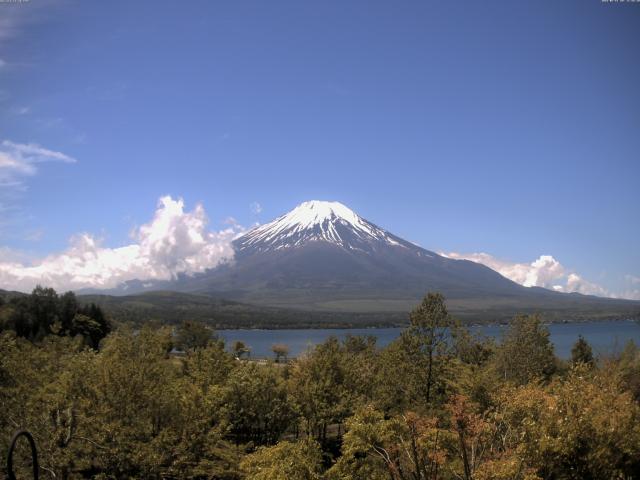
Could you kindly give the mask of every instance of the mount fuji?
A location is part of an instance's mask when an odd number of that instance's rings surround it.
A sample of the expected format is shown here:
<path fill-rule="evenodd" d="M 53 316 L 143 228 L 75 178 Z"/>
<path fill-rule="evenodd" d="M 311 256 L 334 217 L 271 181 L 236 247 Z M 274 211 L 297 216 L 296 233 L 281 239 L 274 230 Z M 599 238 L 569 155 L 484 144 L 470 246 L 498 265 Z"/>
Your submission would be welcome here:
<path fill-rule="evenodd" d="M 470 261 L 446 258 L 403 239 L 366 220 L 340 202 L 308 201 L 270 222 L 254 228 L 233 242 L 235 256 L 233 260 L 201 274 L 180 277 L 174 281 L 157 283 L 143 290 L 165 290 L 239 302 L 257 307 L 293 310 L 307 314 L 322 312 L 343 315 L 383 314 L 402 318 L 428 291 L 439 291 L 446 297 L 450 310 L 461 318 L 482 321 L 507 319 L 517 313 L 540 312 L 551 320 L 637 316 L 640 311 L 640 302 L 635 302 L 556 292 L 536 287 L 523 287 L 481 264 Z M 140 283 L 128 285 L 127 294 L 141 287 Z"/>

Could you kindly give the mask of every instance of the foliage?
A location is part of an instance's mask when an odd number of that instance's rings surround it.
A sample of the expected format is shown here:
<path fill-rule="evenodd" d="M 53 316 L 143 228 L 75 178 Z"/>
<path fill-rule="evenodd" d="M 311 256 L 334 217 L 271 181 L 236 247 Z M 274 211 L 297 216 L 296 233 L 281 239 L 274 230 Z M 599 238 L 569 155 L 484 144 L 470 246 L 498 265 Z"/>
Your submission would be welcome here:
<path fill-rule="evenodd" d="M 81 337 L 86 344 L 92 348 L 97 349 L 101 340 L 111 331 L 111 325 L 100 307 L 95 304 L 80 305 L 74 293 L 69 291 L 62 295 L 58 295 L 54 289 L 37 286 L 30 295 L 14 296 L 7 301 L 0 303 L 0 332 L 7 330 L 13 330 L 18 336 L 34 341 L 42 340 L 45 336 L 54 334 L 60 336 Z"/>
<path fill-rule="evenodd" d="M 390 478 L 394 480 L 409 478 L 417 480 L 429 480 L 439 478 L 438 473 L 446 459 L 446 453 L 441 444 L 446 441 L 446 434 L 442 437 L 435 418 L 423 417 L 410 411 L 387 420 L 382 413 L 368 405 L 357 412 L 347 423 L 347 432 L 344 437 L 341 457 L 329 473 L 329 478 L 342 479 L 370 479 L 374 480 Z"/>
<path fill-rule="evenodd" d="M 301 358 L 293 365 L 290 375 L 290 391 L 297 410 L 302 418 L 303 428 L 306 434 L 314 437 L 324 443 L 327 438 L 327 429 L 331 424 L 340 423 L 348 416 L 350 404 L 350 394 L 345 385 L 345 364 L 342 350 L 338 341 L 335 337 L 331 337 L 324 343 L 316 346 L 312 353 Z"/>
<path fill-rule="evenodd" d="M 295 442 L 283 441 L 272 447 L 261 447 L 256 452 L 245 457 L 241 463 L 241 468 L 246 474 L 246 480 L 322 480 L 321 468 L 322 456 L 319 445 L 310 440 Z"/>
<path fill-rule="evenodd" d="M 176 331 L 175 342 L 175 346 L 179 349 L 185 351 L 206 347 L 212 340 L 213 334 L 212 330 L 206 325 L 202 323 L 193 321 L 184 321 Z"/>
<path fill-rule="evenodd" d="M 287 362 L 289 353 L 289 347 L 285 344 L 280 343 L 272 345 L 272 351 L 274 354 L 276 363 L 280 363 L 281 360 L 284 359 L 285 363 Z"/>
<path fill-rule="evenodd" d="M 245 354 L 249 355 L 250 353 L 250 348 L 243 342 L 238 340 L 234 342 L 232 346 L 232 350 L 236 358 L 238 359 L 242 358 Z"/>
<path fill-rule="evenodd" d="M 582 364 L 573 368 L 567 379 L 556 378 L 548 387 L 533 384 L 517 387 L 507 387 L 501 392 L 496 417 L 502 424 L 505 436 L 509 438 L 510 447 L 517 450 L 520 457 L 539 472 L 542 478 L 592 479 L 611 478 L 629 478 L 640 469 L 640 407 L 631 397 L 629 393 L 621 391 L 616 379 L 603 373 L 591 374 L 586 365 Z"/>
<path fill-rule="evenodd" d="M 250 442 L 260 445 L 273 444 L 277 442 L 281 436 L 291 425 L 295 417 L 292 404 L 288 397 L 287 387 L 279 368 L 271 365 L 259 365 L 255 363 L 242 363 L 231 371 L 225 385 L 222 401 L 221 411 L 229 427 L 229 433 L 237 445 Z"/>
<path fill-rule="evenodd" d="M 33 432 L 39 449 L 43 478 L 77 479 L 81 478 L 108 479 L 184 478 L 201 479 L 449 480 L 630 479 L 640 470 L 640 349 L 631 341 L 620 354 L 589 363 L 589 350 L 578 340 L 572 364 L 559 372 L 546 329 L 536 317 L 516 317 L 500 344 L 476 337 L 449 317 L 441 297 L 430 294 L 412 315 L 412 326 L 394 343 L 379 349 L 373 337 L 332 338 L 287 363 L 251 361 L 236 347 L 233 355 L 211 331 L 191 323 L 182 339 L 169 328 L 119 328 L 98 341 L 102 320 L 98 311 L 78 305 L 72 293 L 59 296 L 46 288 L 29 297 L 0 304 L 1 324 L 16 326 L 0 333 L 0 449 L 6 452 L 7 442 L 17 428 Z M 190 346 L 183 353 L 172 350 L 176 340 Z"/>
<path fill-rule="evenodd" d="M 621 354 L 614 365 L 605 365 L 604 368 L 612 367 L 618 371 L 624 387 L 632 394 L 636 401 L 640 402 L 640 349 L 633 340 L 629 340 Z"/>
<path fill-rule="evenodd" d="M 556 369 L 556 362 L 553 350 L 553 346 L 549 339 L 549 331 L 542 323 L 540 317 L 533 315 L 531 316 L 516 316 L 510 325 L 499 348 L 496 353 L 495 366 L 501 377 L 520 385 L 536 380 L 548 381 Z"/>
<path fill-rule="evenodd" d="M 571 353 L 572 364 L 576 365 L 580 363 L 584 364 L 590 367 L 594 366 L 595 361 L 593 355 L 592 349 L 591 347 L 581 334 L 578 339 L 572 348 Z"/>

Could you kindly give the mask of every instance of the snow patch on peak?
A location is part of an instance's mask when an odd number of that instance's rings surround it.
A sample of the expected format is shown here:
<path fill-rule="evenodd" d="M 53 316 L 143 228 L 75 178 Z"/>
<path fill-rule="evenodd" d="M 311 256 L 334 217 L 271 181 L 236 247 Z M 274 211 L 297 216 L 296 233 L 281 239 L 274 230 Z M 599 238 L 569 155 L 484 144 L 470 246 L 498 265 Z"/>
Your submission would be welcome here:
<path fill-rule="evenodd" d="M 313 200 L 302 203 L 286 214 L 280 217 L 273 222 L 303 229 L 311 228 L 317 225 L 321 225 L 327 221 L 341 220 L 357 228 L 365 230 L 370 230 L 367 226 L 368 222 L 364 221 L 353 211 L 340 202 L 334 202 Z"/>
<path fill-rule="evenodd" d="M 302 203 L 289 212 L 266 224 L 256 227 L 239 240 L 242 247 L 254 247 L 260 250 L 271 250 L 299 246 L 310 241 L 326 241 L 350 249 L 364 249 L 364 244 L 379 241 L 392 245 L 401 245 L 398 241 L 385 231 L 362 218 L 342 203 L 314 200 Z"/>

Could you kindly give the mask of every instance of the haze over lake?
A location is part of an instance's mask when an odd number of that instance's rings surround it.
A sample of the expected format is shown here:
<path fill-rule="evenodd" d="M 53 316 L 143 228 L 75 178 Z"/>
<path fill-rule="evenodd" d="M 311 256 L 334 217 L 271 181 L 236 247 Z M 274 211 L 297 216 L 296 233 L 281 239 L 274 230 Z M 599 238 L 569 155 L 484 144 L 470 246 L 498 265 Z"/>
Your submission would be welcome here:
<path fill-rule="evenodd" d="M 348 335 L 359 336 L 376 336 L 379 348 L 387 345 L 399 336 L 403 328 L 367 328 L 363 329 L 301 329 L 279 330 L 248 329 L 242 330 L 222 330 L 218 333 L 230 347 L 232 342 L 239 340 L 251 347 L 251 356 L 255 358 L 272 357 L 271 345 L 282 342 L 288 346 L 292 357 L 298 356 L 309 348 L 333 336 L 343 339 Z M 640 323 L 628 320 L 604 322 L 557 323 L 548 325 L 556 354 L 561 358 L 570 358 L 572 347 L 580 334 L 590 343 L 596 355 L 610 354 L 622 349 L 630 339 L 640 344 Z M 499 339 L 506 327 L 505 325 L 471 326 L 472 331 Z"/>

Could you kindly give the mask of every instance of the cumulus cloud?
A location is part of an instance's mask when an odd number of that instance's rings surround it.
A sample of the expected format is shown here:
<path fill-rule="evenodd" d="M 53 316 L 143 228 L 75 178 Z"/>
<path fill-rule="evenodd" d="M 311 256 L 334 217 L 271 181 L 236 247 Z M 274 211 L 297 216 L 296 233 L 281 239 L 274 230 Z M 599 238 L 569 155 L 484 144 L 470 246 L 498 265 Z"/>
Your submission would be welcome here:
<path fill-rule="evenodd" d="M 530 263 L 521 263 L 505 261 L 486 253 L 475 253 L 465 254 L 453 252 L 440 254 L 449 258 L 470 260 L 485 265 L 511 280 L 524 286 L 531 287 L 535 286 L 547 288 L 561 292 L 577 292 L 582 294 L 616 298 L 640 299 L 640 290 L 629 289 L 621 293 L 615 293 L 593 282 L 588 281 L 578 274 L 569 270 L 551 255 L 542 255 Z M 633 283 L 633 276 L 627 275 L 627 282 Z"/>
<path fill-rule="evenodd" d="M 444 256 L 449 258 L 470 260 L 485 265 L 517 283 L 521 284 L 528 287 L 537 286 L 548 288 L 552 288 L 557 285 L 557 281 L 563 278 L 566 274 L 565 268 L 551 255 L 542 255 L 537 259 L 530 263 L 517 263 L 505 261 L 486 253 L 478 253 L 464 254 L 453 252 L 448 253 L 440 253 Z"/>
<path fill-rule="evenodd" d="M 584 279 L 579 275 L 575 273 L 571 273 L 567 276 L 565 291 L 582 293 L 589 295 L 595 295 L 609 297 L 618 297 L 616 295 L 599 285 Z"/>
<path fill-rule="evenodd" d="M 54 161 L 68 163 L 75 163 L 76 159 L 61 152 L 48 149 L 34 143 L 25 144 L 15 143 L 5 139 L 0 145 L 0 185 L 5 187 L 14 186 L 14 187 L 21 186 L 24 177 L 35 175 L 37 172 L 39 163 Z"/>
<path fill-rule="evenodd" d="M 67 250 L 47 257 L 30 265 L 17 261 L 0 261 L 0 288 L 28 291 L 38 284 L 50 286 L 61 290 L 91 287 L 100 288 L 111 288 L 129 280 L 168 280 L 180 273 L 191 274 L 209 269 L 233 258 L 232 240 L 244 231 L 241 226 L 232 225 L 219 232 L 209 231 L 207 227 L 208 221 L 204 208 L 199 204 L 191 211 L 185 211 L 183 200 L 165 196 L 160 199 L 152 220 L 136 229 L 133 235 L 134 243 L 116 248 L 108 248 L 95 236 L 85 233 L 73 237 Z"/>

